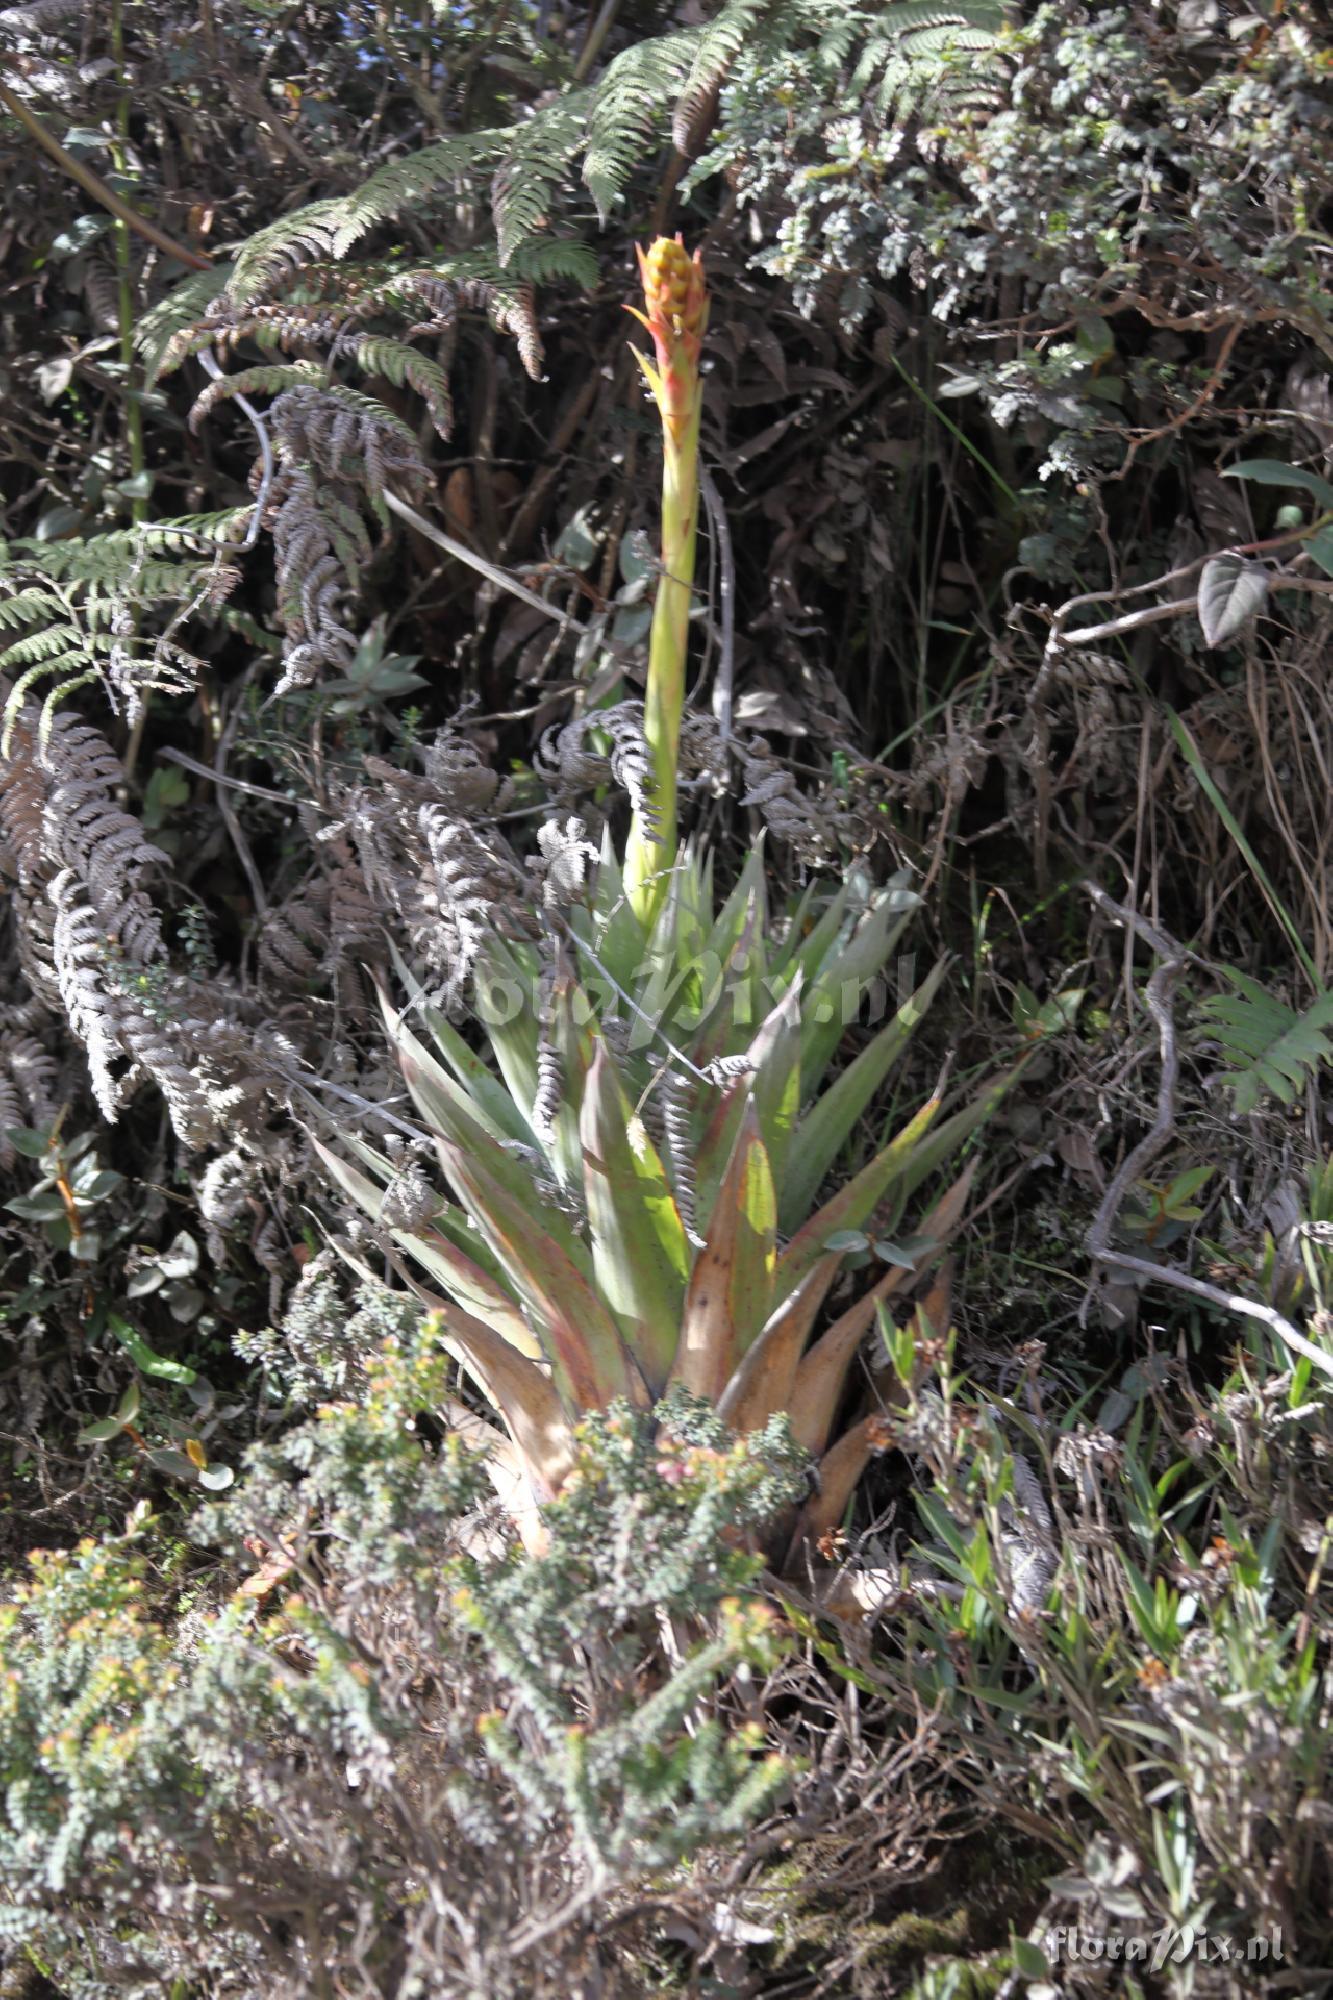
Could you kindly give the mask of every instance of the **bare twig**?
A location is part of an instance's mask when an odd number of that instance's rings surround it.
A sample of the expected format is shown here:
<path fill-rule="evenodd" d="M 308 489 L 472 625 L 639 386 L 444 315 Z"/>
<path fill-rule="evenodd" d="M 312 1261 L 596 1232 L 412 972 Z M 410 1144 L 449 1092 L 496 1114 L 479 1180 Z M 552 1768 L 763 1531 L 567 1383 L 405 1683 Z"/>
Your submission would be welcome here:
<path fill-rule="evenodd" d="M 1081 627 L 1072 632 L 1060 632 L 1058 644 L 1067 647 L 1083 646 L 1127 633 L 1153 623 L 1174 619 L 1197 612 L 1198 595 L 1146 607 L 1095 626 Z"/>
<path fill-rule="evenodd" d="M 1156 1115 L 1150 1129 L 1125 1158 L 1106 1191 L 1086 1238 L 1086 1248 L 1093 1261 L 1186 1293 L 1228 1313 L 1256 1320 L 1269 1328 L 1293 1352 L 1302 1356 L 1323 1372 L 1333 1377 L 1333 1355 L 1309 1341 L 1278 1310 L 1205 1282 L 1175 1268 L 1117 1251 L 1109 1241 L 1120 1206 L 1131 1185 L 1139 1179 L 1175 1129 L 1175 1095 L 1179 1064 L 1171 997 L 1174 982 L 1187 961 L 1195 956 L 1095 887 L 1092 898 L 1109 915 L 1133 929 L 1162 959 L 1148 982 L 1144 1001 L 1158 1028 L 1161 1065 Z M 1091 1293 L 1082 1306 L 1080 1318 L 1086 1324 Z"/>
<path fill-rule="evenodd" d="M 386 488 L 383 497 L 389 510 L 438 547 L 484 576 L 494 584 L 580 637 L 588 636 L 587 627 L 522 584 L 509 572 L 481 556 L 437 527 L 392 491 Z"/>
<path fill-rule="evenodd" d="M 244 550 L 253 547 L 258 536 L 274 475 L 274 458 L 265 419 L 243 395 L 235 394 L 231 399 L 251 423 L 258 437 L 261 459 L 261 480 L 244 539 L 231 546 Z M 196 356 L 207 373 L 216 380 L 224 380 L 224 373 L 211 352 L 204 348 Z"/>
<path fill-rule="evenodd" d="M 713 704 L 723 748 L 731 742 L 734 701 L 735 571 L 732 540 L 726 512 L 708 466 L 699 458 L 699 485 L 707 509 L 718 565 L 718 586 L 720 617 L 720 653 L 715 682 Z"/>
<path fill-rule="evenodd" d="M 211 775 L 215 782 L 218 810 L 249 883 L 256 913 L 261 919 L 266 915 L 269 907 L 263 881 L 241 828 L 238 816 L 227 792 L 228 779 L 226 761 L 240 723 L 244 690 L 243 686 L 238 690 L 231 712 L 218 740 Z"/>

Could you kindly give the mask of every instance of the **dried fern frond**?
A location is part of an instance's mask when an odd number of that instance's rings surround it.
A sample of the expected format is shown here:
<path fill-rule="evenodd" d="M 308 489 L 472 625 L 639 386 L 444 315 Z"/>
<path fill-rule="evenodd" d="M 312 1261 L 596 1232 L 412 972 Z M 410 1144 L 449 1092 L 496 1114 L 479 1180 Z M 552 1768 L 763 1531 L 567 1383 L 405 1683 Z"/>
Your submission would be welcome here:
<path fill-rule="evenodd" d="M 446 1004 L 451 1006 L 462 992 L 489 940 L 513 913 L 526 907 L 527 885 L 521 867 L 506 845 L 438 806 L 422 806 L 418 821 L 428 860 L 419 881 L 417 918 L 413 925 L 413 943 L 439 979 Z"/>
<path fill-rule="evenodd" d="M 105 1118 L 113 1121 L 140 1081 L 150 1076 L 162 1092 L 176 1133 L 193 1147 L 216 1135 L 236 1076 L 250 1079 L 251 1092 L 263 1073 L 248 1035 L 228 1017 L 220 990 L 204 1003 L 198 987 L 169 970 L 159 916 L 146 887 L 168 858 L 147 840 L 138 821 L 115 802 L 124 778 L 120 763 L 101 734 L 69 711 L 50 716 L 46 730 L 35 704 L 21 702 L 12 715 L 7 753 L 0 757 L 0 864 L 14 883 L 11 901 L 18 961 L 34 992 L 62 1012 L 87 1057 L 92 1093 Z M 54 1066 L 39 1042 L 16 1033 L 2 1044 L 6 1071 L 37 1121 L 50 1114 Z M 0 683 L 0 701 L 12 692 Z M 228 1059 L 231 1075 L 217 1068 Z"/>
<path fill-rule="evenodd" d="M 115 803 L 115 791 L 125 782 L 120 762 L 101 734 L 70 712 L 55 714 L 43 738 L 40 714 L 31 703 L 14 712 L 4 753 L 0 755 L 0 825 L 20 887 L 32 895 L 48 887 L 59 872 L 69 871 L 80 883 L 103 933 L 132 935 L 135 956 L 142 962 L 161 954 L 161 937 L 143 894 L 144 878 L 169 865 L 164 854 L 145 839 L 140 824 Z"/>
<path fill-rule="evenodd" d="M 321 387 L 302 385 L 284 390 L 267 412 L 280 453 L 286 462 L 313 465 L 332 479 L 356 482 L 375 500 L 392 480 L 416 493 L 429 477 L 412 430 L 377 400 L 338 383 Z"/>
<path fill-rule="evenodd" d="M 0 1042 L 0 1060 L 22 1104 L 28 1123 L 40 1128 L 50 1123 L 55 1117 L 57 1064 L 45 1047 L 31 1035 L 18 1033 Z"/>
<path fill-rule="evenodd" d="M 343 621 L 343 602 L 356 589 L 361 564 L 371 556 L 370 542 L 361 515 L 349 497 L 319 483 L 308 466 L 288 466 L 275 481 L 276 511 L 272 517 L 278 616 L 284 631 L 284 672 L 275 692 L 280 694 L 311 683 L 325 664 L 345 673 L 355 653 L 357 637 Z"/>
<path fill-rule="evenodd" d="M 86 1051 L 94 1097 L 104 1117 L 114 1123 L 134 1078 L 118 1068 L 126 1054 L 121 1040 L 119 996 L 106 982 L 106 941 L 74 871 L 66 868 L 53 877 L 47 893 L 54 910 L 53 956 L 56 984 L 69 1026 Z"/>
<path fill-rule="evenodd" d="M 611 778 L 624 788 L 636 812 L 646 817 L 650 810 L 651 763 L 643 735 L 644 713 L 642 701 L 627 701 L 610 708 L 595 710 L 544 733 L 534 759 L 534 768 L 561 809 L 574 805 Z M 610 741 L 605 751 L 589 739 L 601 733 Z"/>

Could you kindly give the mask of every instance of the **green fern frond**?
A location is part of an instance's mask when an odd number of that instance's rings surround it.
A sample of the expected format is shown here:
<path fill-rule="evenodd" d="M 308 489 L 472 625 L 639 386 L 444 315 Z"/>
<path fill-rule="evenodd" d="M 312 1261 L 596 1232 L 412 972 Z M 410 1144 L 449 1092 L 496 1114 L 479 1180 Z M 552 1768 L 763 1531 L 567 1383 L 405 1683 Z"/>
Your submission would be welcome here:
<path fill-rule="evenodd" d="M 434 427 L 441 440 L 448 440 L 452 430 L 453 407 L 446 373 L 437 363 L 408 344 L 385 336 L 362 334 L 349 341 L 345 350 L 364 373 L 382 376 L 396 387 L 410 387 L 422 398 L 430 412 Z"/>
<path fill-rule="evenodd" d="M 0 655 L 0 674 L 36 663 L 69 656 L 72 651 L 82 651 L 84 641 L 78 630 L 66 621 L 42 626 L 9 645 Z M 111 642 L 109 635 L 100 635 L 104 650 L 109 650 Z"/>
<path fill-rule="evenodd" d="M 143 360 L 146 384 L 150 389 L 166 367 L 177 365 L 168 356 L 177 337 L 203 317 L 209 304 L 224 289 L 230 274 L 229 265 L 220 265 L 212 269 L 192 275 L 178 283 L 162 300 L 139 316 L 134 329 L 135 346 Z"/>
<path fill-rule="evenodd" d="M 334 212 L 329 240 L 330 254 L 340 260 L 370 230 L 401 215 L 408 207 L 417 210 L 459 190 L 460 185 L 490 174 L 513 134 L 499 127 L 438 141 L 414 154 L 389 162 L 374 172 L 359 187 L 337 201 L 298 212 L 288 224 L 314 213 L 318 224 L 325 208 Z"/>
<path fill-rule="evenodd" d="M 587 119 L 595 101 L 595 92 L 585 89 L 572 92 L 541 110 L 510 135 L 510 142 L 490 182 L 492 209 L 501 266 L 508 269 L 520 244 L 547 225 L 554 192 L 566 177 L 572 162 L 586 142 Z"/>
<path fill-rule="evenodd" d="M 258 365 L 209 380 L 191 408 L 188 421 L 191 430 L 196 432 L 203 419 L 218 403 L 239 395 L 252 396 L 259 394 L 275 395 L 288 388 L 302 384 L 320 384 L 324 379 L 324 370 L 319 364 L 307 361 Z"/>
<path fill-rule="evenodd" d="M 507 275 L 511 281 L 516 277 L 531 283 L 567 283 L 576 285 L 586 291 L 595 288 L 600 276 L 600 267 L 595 253 L 583 242 L 574 238 L 541 235 L 530 239 L 516 250 L 507 274 L 502 273 L 497 269 L 494 282 L 502 288 Z"/>
<path fill-rule="evenodd" d="M 1301 1015 L 1249 976 L 1228 968 L 1225 974 L 1236 991 L 1207 998 L 1200 1004 L 1225 1058 L 1234 1065 L 1220 1079 L 1232 1090 L 1235 1110 L 1243 1115 L 1255 1110 L 1266 1091 L 1290 1105 L 1310 1075 L 1333 1059 L 1333 994 L 1323 994 Z"/>
<path fill-rule="evenodd" d="M 851 91 L 859 97 L 874 88 L 874 103 L 881 119 L 899 125 L 913 118 L 942 119 L 959 118 L 965 110 L 989 109 L 998 99 L 1000 80 L 997 39 L 1004 24 L 1003 7 L 979 0 L 956 10 L 942 8 L 929 0 L 902 0 L 876 17 L 874 33 L 867 42 L 852 77 Z"/>
<path fill-rule="evenodd" d="M 263 295 L 300 265 L 320 256 L 332 257 L 343 204 L 338 198 L 315 202 L 258 230 L 240 246 L 226 281 L 226 291 L 235 302 L 242 303 Z"/>
<path fill-rule="evenodd" d="M 691 158 L 698 150 L 720 87 L 731 67 L 764 18 L 773 11 L 768 0 L 729 0 L 716 17 L 695 34 L 693 55 L 674 108 L 672 124 L 673 141 L 679 153 Z"/>
<path fill-rule="evenodd" d="M 196 553 L 202 557 L 243 539 L 252 509 L 248 506 L 211 513 L 167 519 L 66 542 L 39 543 L 28 538 L 10 545 L 11 554 L 28 570 L 61 581 L 121 589 L 134 600 L 144 597 L 143 581 L 150 559 Z"/>
<path fill-rule="evenodd" d="M 16 628 L 39 618 L 59 618 L 64 615 L 66 608 L 59 597 L 41 584 L 29 584 L 6 597 L 0 595 L 0 628 L 9 627 Z"/>
<path fill-rule="evenodd" d="M 664 126 L 668 112 L 688 75 L 691 54 L 698 41 L 697 31 L 670 34 L 636 42 L 615 57 L 594 89 L 585 131 L 578 134 L 585 148 L 583 176 L 603 225 L 651 146 L 655 133 Z M 756 0 L 736 0 L 752 9 Z"/>

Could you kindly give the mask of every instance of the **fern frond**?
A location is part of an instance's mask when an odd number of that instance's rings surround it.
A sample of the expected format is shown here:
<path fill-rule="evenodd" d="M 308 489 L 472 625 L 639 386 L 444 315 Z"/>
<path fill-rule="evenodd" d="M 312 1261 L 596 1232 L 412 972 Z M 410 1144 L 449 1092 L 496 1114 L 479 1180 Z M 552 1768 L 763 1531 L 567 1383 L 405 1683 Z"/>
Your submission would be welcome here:
<path fill-rule="evenodd" d="M 168 357 L 178 336 L 201 318 L 210 303 L 223 290 L 229 275 L 229 266 L 221 265 L 207 271 L 191 275 L 180 282 L 161 301 L 138 316 L 134 330 L 135 346 L 144 363 L 146 386 L 151 388 L 165 368 L 176 365 Z"/>
<path fill-rule="evenodd" d="M 974 0 L 957 10 L 940 7 L 931 0 L 901 0 L 876 16 L 874 32 L 867 42 L 851 79 L 851 93 L 858 97 L 872 90 L 878 117 L 898 127 L 912 120 L 935 121 L 951 129 L 965 119 L 996 107 L 1003 73 L 998 54 L 998 38 L 1005 21 L 1003 7 L 988 0 Z"/>
<path fill-rule="evenodd" d="M 491 180 L 491 203 L 501 266 L 507 269 L 521 244 L 547 225 L 553 196 L 585 141 L 587 116 L 595 99 L 591 90 L 575 91 L 539 111 L 510 136 L 510 142 Z"/>
<path fill-rule="evenodd" d="M 99 586 L 138 598 L 138 575 L 152 557 L 170 557 L 193 553 L 202 556 L 243 539 L 252 509 L 247 507 L 163 520 L 64 542 L 40 543 L 27 539 L 10 545 L 11 553 L 28 568 L 56 581 Z"/>
<path fill-rule="evenodd" d="M 307 384 L 317 386 L 324 380 L 324 370 L 316 363 L 300 361 L 291 363 L 254 366 L 231 374 L 210 378 L 190 410 L 188 420 L 190 431 L 197 431 L 201 422 L 218 403 L 238 395 L 277 394 L 288 388 Z"/>
<path fill-rule="evenodd" d="M 352 193 L 329 205 L 337 210 L 330 243 L 332 254 L 340 260 L 368 230 L 400 216 L 409 207 L 417 210 L 447 195 L 457 194 L 460 185 L 489 174 L 511 135 L 506 129 L 500 128 L 444 139 L 378 169 Z"/>
<path fill-rule="evenodd" d="M 768 0 L 732 0 L 696 35 L 692 61 L 674 107 L 671 136 L 678 152 L 690 159 L 699 151 L 711 123 L 721 85 L 741 51 L 769 9 Z"/>
<path fill-rule="evenodd" d="M 378 503 L 390 479 L 397 479 L 414 491 L 428 476 L 413 431 L 380 401 L 342 384 L 334 383 L 318 388 L 303 386 L 284 391 L 271 406 L 269 415 L 282 457 L 289 463 L 300 461 L 317 467 L 332 479 L 353 480 Z"/>
<path fill-rule="evenodd" d="M 396 387 L 410 387 L 422 398 L 430 412 L 437 435 L 446 442 L 452 432 L 453 408 L 447 375 L 439 364 L 406 343 L 380 335 L 362 334 L 347 338 L 343 349 L 365 373 L 382 376 Z"/>
<path fill-rule="evenodd" d="M 57 1063 L 42 1044 L 31 1035 L 19 1034 L 7 1039 L 0 1057 L 26 1109 L 28 1122 L 39 1127 L 48 1124 L 55 1115 L 56 1103 Z"/>
<path fill-rule="evenodd" d="M 82 640 L 77 630 L 68 623 L 60 622 L 40 627 L 9 646 L 0 655 L 0 672 L 11 672 L 34 663 L 48 661 L 58 656 L 62 646 L 69 649 L 65 657 L 82 657 Z"/>
<path fill-rule="evenodd" d="M 123 1053 L 118 1030 L 116 996 L 106 985 L 104 970 L 105 940 L 73 870 L 64 870 L 50 883 L 49 896 L 54 909 L 53 958 L 59 993 L 71 1029 L 85 1048 L 93 1094 L 104 1117 L 114 1123 L 122 1104 L 129 1079 L 115 1075 Z"/>
<path fill-rule="evenodd" d="M 586 126 L 583 178 L 591 194 L 603 225 L 650 148 L 655 133 L 664 126 L 669 109 L 688 78 L 690 57 L 699 39 L 697 30 L 638 40 L 616 57 L 595 87 Z M 753 11 L 757 0 L 734 0 Z"/>
<path fill-rule="evenodd" d="M 262 296 L 301 265 L 318 257 L 332 257 L 343 205 L 340 199 L 332 198 L 313 203 L 256 231 L 240 246 L 230 272 L 226 274 L 226 290 L 233 302 L 242 303 Z"/>
<path fill-rule="evenodd" d="M 65 607 L 61 599 L 41 584 L 30 584 L 19 589 L 9 596 L 0 596 L 0 628 L 21 626 L 39 618 L 58 618 L 64 615 Z"/>
<path fill-rule="evenodd" d="M 586 244 L 574 238 L 542 235 L 529 240 L 515 253 L 509 275 L 509 282 L 516 278 L 528 284 L 571 283 L 589 292 L 599 281 L 600 268 L 596 255 Z M 502 290 L 507 278 L 497 270 L 492 282 Z"/>
<path fill-rule="evenodd" d="M 1235 1065 L 1220 1078 L 1232 1090 L 1235 1109 L 1242 1116 L 1255 1110 L 1266 1091 L 1290 1105 L 1310 1075 L 1333 1059 L 1333 994 L 1323 994 L 1301 1015 L 1249 976 L 1228 967 L 1226 976 L 1236 991 L 1207 998 L 1200 1004 L 1226 1059 Z"/>

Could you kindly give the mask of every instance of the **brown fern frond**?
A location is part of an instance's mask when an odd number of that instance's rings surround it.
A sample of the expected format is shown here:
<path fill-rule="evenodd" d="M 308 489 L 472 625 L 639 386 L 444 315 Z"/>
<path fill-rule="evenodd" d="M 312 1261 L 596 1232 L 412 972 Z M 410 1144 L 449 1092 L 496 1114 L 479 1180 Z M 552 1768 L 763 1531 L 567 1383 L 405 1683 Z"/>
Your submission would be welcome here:
<path fill-rule="evenodd" d="M 318 483 L 309 468 L 294 465 L 280 474 L 274 486 L 278 504 L 271 523 L 274 542 L 278 616 L 284 630 L 284 671 L 278 693 L 313 682 L 324 664 L 345 673 L 355 652 L 357 637 L 343 622 L 343 603 L 357 585 L 360 564 L 370 556 L 369 539 L 359 513 L 348 500 Z"/>
<path fill-rule="evenodd" d="M 106 940 L 74 870 L 64 868 L 51 882 L 48 893 L 55 912 L 53 931 L 53 956 L 58 991 L 71 1029 L 86 1051 L 94 1097 L 104 1117 L 114 1123 L 126 1098 L 131 1080 L 120 1067 L 124 1054 L 120 1031 L 120 996 L 107 982 Z"/>
<path fill-rule="evenodd" d="M 8 757 L 0 758 L 0 825 L 21 890 L 34 899 L 64 870 L 76 876 L 103 932 L 119 936 L 122 948 L 140 962 L 162 955 L 160 929 L 141 887 L 146 874 L 169 865 L 166 855 L 146 840 L 138 821 L 115 805 L 114 792 L 124 781 L 121 764 L 102 735 L 68 710 L 56 714 L 43 743 L 38 708 L 30 704 L 21 707 L 10 730 Z"/>
<path fill-rule="evenodd" d="M 716 122 L 723 76 L 693 83 L 677 104 L 673 118 L 672 133 L 674 148 L 686 159 L 693 160 L 702 152 Z"/>
<path fill-rule="evenodd" d="M 537 320 L 534 287 L 528 282 L 515 282 L 504 294 L 497 290 L 490 293 L 487 309 L 492 322 L 498 330 L 510 334 L 515 340 L 523 367 L 532 380 L 542 381 L 544 368 L 544 349 Z"/>
<path fill-rule="evenodd" d="M 298 987 L 316 978 L 325 967 L 330 931 L 330 886 L 318 876 L 281 904 L 269 910 L 263 921 L 258 942 L 258 958 L 261 969 L 282 988 Z"/>
<path fill-rule="evenodd" d="M 637 813 L 650 817 L 651 764 L 643 733 L 643 703 L 629 700 L 611 708 L 595 710 L 544 733 L 534 759 L 534 768 L 561 808 L 572 807 L 610 779 L 622 785 Z M 593 732 L 607 734 L 613 743 L 609 754 L 603 753 L 587 740 Z"/>
<path fill-rule="evenodd" d="M 20 1033 L 8 1038 L 0 1048 L 0 1069 L 6 1070 L 27 1114 L 27 1122 L 38 1128 L 48 1126 L 55 1116 L 57 1067 L 55 1060 L 35 1037 Z"/>
<path fill-rule="evenodd" d="M 413 432 L 379 401 L 337 384 L 325 387 L 302 386 L 286 389 L 271 405 L 268 416 L 284 460 L 313 465 L 333 479 L 354 481 L 373 496 L 381 495 L 391 478 L 415 492 L 430 478 Z"/>
<path fill-rule="evenodd" d="M 4 1062 L 4 1050 L 0 1046 L 0 1171 L 7 1171 L 13 1166 L 16 1157 L 15 1148 L 7 1135 L 9 1130 L 22 1124 L 17 1087 Z"/>

